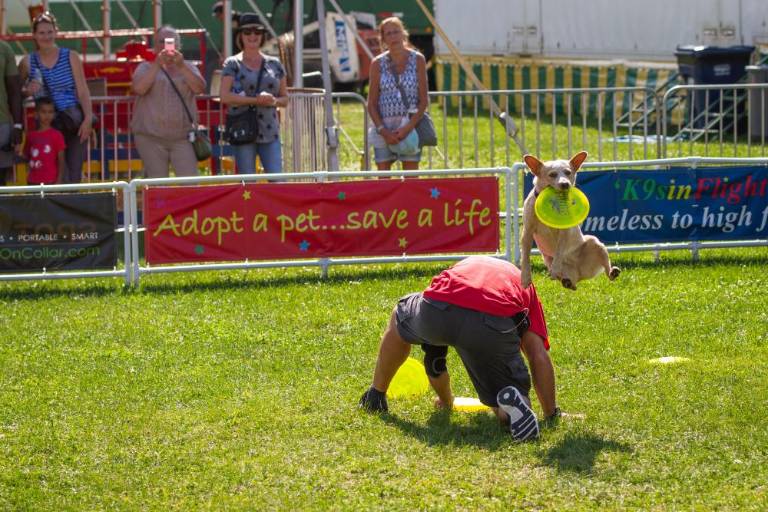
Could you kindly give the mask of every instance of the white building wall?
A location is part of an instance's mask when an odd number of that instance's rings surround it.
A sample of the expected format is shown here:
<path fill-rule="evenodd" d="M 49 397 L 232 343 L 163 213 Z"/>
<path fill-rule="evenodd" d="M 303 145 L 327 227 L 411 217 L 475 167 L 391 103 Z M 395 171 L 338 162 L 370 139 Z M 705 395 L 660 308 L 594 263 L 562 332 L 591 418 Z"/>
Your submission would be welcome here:
<path fill-rule="evenodd" d="M 768 0 L 463 0 L 434 0 L 436 19 L 463 54 L 510 55 L 516 54 L 555 57 L 604 58 L 622 58 L 660 60 L 674 60 L 674 51 L 678 45 L 707 45 L 728 46 L 742 44 L 768 44 Z M 437 53 L 449 53 L 446 45 L 437 37 Z"/>

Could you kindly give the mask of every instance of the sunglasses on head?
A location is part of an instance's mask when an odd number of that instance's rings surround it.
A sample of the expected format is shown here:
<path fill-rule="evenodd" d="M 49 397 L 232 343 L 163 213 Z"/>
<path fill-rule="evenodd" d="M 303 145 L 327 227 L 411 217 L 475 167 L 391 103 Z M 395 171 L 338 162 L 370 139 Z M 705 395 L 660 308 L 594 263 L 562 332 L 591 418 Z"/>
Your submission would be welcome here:
<path fill-rule="evenodd" d="M 33 20 L 33 22 L 39 22 L 44 21 L 49 22 L 53 20 L 53 15 L 48 11 L 46 11 L 36 16 Z"/>
<path fill-rule="evenodd" d="M 258 29 L 242 29 L 241 32 L 242 34 L 247 36 L 252 35 L 259 35 L 263 33 L 263 31 Z"/>

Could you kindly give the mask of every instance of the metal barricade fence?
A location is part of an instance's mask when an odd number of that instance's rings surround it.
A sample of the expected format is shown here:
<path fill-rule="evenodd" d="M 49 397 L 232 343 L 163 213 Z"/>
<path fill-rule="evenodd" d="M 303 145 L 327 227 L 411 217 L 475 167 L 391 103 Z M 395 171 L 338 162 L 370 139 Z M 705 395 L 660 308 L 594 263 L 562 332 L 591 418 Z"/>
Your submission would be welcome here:
<path fill-rule="evenodd" d="M 134 144 L 134 137 L 130 127 L 135 96 L 100 96 L 92 98 L 93 110 L 99 120 L 88 144 L 83 181 L 131 180 L 136 176 L 142 176 L 142 163 Z M 324 96 L 321 89 L 313 90 L 305 89 L 298 91 L 290 90 L 288 107 L 284 112 L 281 122 L 281 133 L 283 144 L 284 166 L 286 172 L 310 172 L 327 169 L 326 161 Z M 342 92 L 331 94 L 335 105 L 336 126 L 341 133 L 339 151 L 346 154 L 346 162 L 354 163 L 361 170 L 370 168 L 370 159 L 367 138 L 368 121 L 365 98 L 358 94 Z M 197 165 L 201 174 L 234 174 L 233 149 L 222 138 L 226 109 L 217 96 L 197 95 L 198 123 L 206 132 L 214 150 L 213 158 Z"/>
<path fill-rule="evenodd" d="M 123 277 L 126 287 L 131 283 L 131 271 L 133 267 L 130 241 L 134 236 L 135 231 L 129 223 L 132 216 L 135 197 L 129 193 L 129 183 L 122 181 L 115 182 L 54 185 L 20 186 L 0 187 L 0 200 L 5 196 L 29 195 L 44 198 L 46 194 L 51 194 L 59 192 L 67 193 L 111 191 L 115 197 L 116 207 L 122 202 L 123 220 L 122 225 L 117 224 L 115 230 L 116 235 L 122 234 L 123 240 L 123 262 L 125 266 L 121 269 L 116 267 L 111 270 L 75 270 L 49 271 L 43 267 L 42 272 L 32 273 L 0 273 L 0 281 L 35 280 L 49 280 L 94 277 Z M 10 218 L 1 218 L 3 226 L 0 226 L 0 242 L 7 242 L 6 238 L 12 227 Z M 46 232 L 53 232 L 56 227 L 53 223 L 46 222 L 41 228 Z M 39 226 L 24 226 L 29 230 L 35 230 Z M 47 247 L 42 249 L 21 249 L 24 250 L 48 250 Z M 63 228 L 74 229 L 72 226 L 66 225 Z M 10 250 L 0 245 L 0 250 Z M 36 235 L 42 233 L 30 233 Z M 54 251 L 59 250 L 54 247 Z"/>
<path fill-rule="evenodd" d="M 138 193 L 150 187 L 178 185 L 210 185 L 219 184 L 304 181 L 311 179 L 321 182 L 360 178 L 360 172 L 316 172 L 308 173 L 261 174 L 230 176 L 208 176 L 177 178 L 135 179 L 128 185 L 131 204 L 131 246 L 132 256 L 131 282 L 138 286 L 141 276 L 147 274 L 189 272 L 193 271 L 318 266 L 325 277 L 330 266 L 337 265 L 387 263 L 407 263 L 433 261 L 454 261 L 469 254 L 457 253 L 370 257 L 334 257 L 296 260 L 290 259 L 275 261 L 243 261 L 228 263 L 212 263 L 142 266 L 139 238 L 144 232 L 144 227 L 140 226 L 138 215 Z M 501 220 L 516 218 L 519 194 L 517 177 L 510 168 L 482 168 L 482 169 L 399 171 L 373 171 L 365 173 L 366 178 L 396 177 L 401 178 L 469 176 L 495 175 L 504 178 L 503 197 L 499 214 Z M 519 235 L 518 223 L 505 222 L 499 250 L 494 255 L 511 260 Z"/>
<path fill-rule="evenodd" d="M 462 167 L 468 162 L 471 166 L 500 164 L 509 165 L 519 160 L 526 151 L 544 158 L 562 158 L 585 148 L 598 160 L 626 158 L 630 159 L 655 157 L 659 155 L 658 128 L 659 118 L 655 93 L 652 89 L 641 87 L 617 87 L 613 88 L 587 88 L 430 92 L 429 96 L 440 108 L 431 110 L 438 132 L 439 144 L 437 152 L 443 167 Z M 497 120 L 489 107 L 490 100 L 494 101 L 502 111 L 507 112 L 513 123 L 505 125 Z M 430 150 L 428 161 L 431 167 L 433 155 Z M 455 137 L 450 131 L 455 125 Z"/>
<path fill-rule="evenodd" d="M 662 154 L 665 158 L 695 154 L 724 157 L 765 157 L 768 152 L 765 145 L 768 140 L 768 84 L 726 84 L 722 85 L 682 85 L 673 87 L 664 93 L 661 104 L 675 106 L 678 111 L 677 115 L 670 109 L 662 110 Z"/>
<path fill-rule="evenodd" d="M 608 170 L 635 169 L 652 171 L 666 169 L 676 166 L 687 166 L 694 169 L 704 169 L 708 166 L 725 165 L 729 166 L 748 165 L 768 166 L 768 158 L 725 158 L 703 157 L 692 157 L 656 159 L 629 161 L 586 162 L 579 172 L 589 172 L 589 170 Z M 653 252 L 658 262 L 660 251 L 677 250 L 690 250 L 693 259 L 697 261 L 700 249 L 717 248 L 756 247 L 768 246 L 768 238 L 764 236 L 741 240 L 719 240 L 704 241 L 698 240 L 671 242 L 645 243 L 605 244 L 609 252 Z M 519 161 L 512 166 L 513 181 L 523 182 L 523 173 L 527 171 L 527 165 Z M 520 264 L 520 252 L 519 237 L 515 228 L 514 259 L 515 264 Z M 522 222 L 523 216 L 522 208 L 515 208 L 512 223 L 516 227 Z M 531 254 L 541 254 L 537 249 L 533 249 Z"/>
<path fill-rule="evenodd" d="M 768 136 L 768 84 L 736 84 L 711 86 L 675 86 L 660 97 L 652 89 L 639 87 L 430 92 L 430 109 L 438 134 L 438 147 L 424 149 L 422 156 L 422 168 L 449 168 L 511 166 L 527 151 L 544 158 L 563 158 L 583 149 L 589 151 L 591 161 L 612 161 L 700 155 L 709 156 L 765 156 Z M 96 97 L 95 110 L 102 120 L 97 129 L 96 144 L 89 148 L 86 180 L 132 179 L 141 169 L 141 161 L 134 149 L 130 126 L 133 97 Z M 282 124 L 285 168 L 297 173 L 326 170 L 325 115 L 320 92 L 299 92 L 290 102 Z M 372 166 L 368 136 L 369 120 L 365 98 L 355 93 L 333 93 L 335 125 L 338 131 L 340 161 L 343 169 L 371 170 Z M 234 173 L 232 149 L 221 137 L 226 108 L 213 96 L 198 96 L 199 123 L 208 129 L 214 149 L 214 158 L 199 167 L 203 174 Z M 500 124 L 488 107 L 492 98 L 503 111 L 508 112 L 513 124 Z M 508 137 L 507 126 L 512 127 L 516 140 Z"/>
<path fill-rule="evenodd" d="M 142 169 L 141 160 L 135 151 L 130 123 L 132 116 L 135 97 L 131 96 L 101 96 L 92 98 L 93 111 L 99 121 L 94 127 L 94 135 L 88 142 L 85 165 L 84 181 L 88 182 L 97 181 L 118 181 L 122 179 L 131 180 L 134 174 L 140 174 Z"/>

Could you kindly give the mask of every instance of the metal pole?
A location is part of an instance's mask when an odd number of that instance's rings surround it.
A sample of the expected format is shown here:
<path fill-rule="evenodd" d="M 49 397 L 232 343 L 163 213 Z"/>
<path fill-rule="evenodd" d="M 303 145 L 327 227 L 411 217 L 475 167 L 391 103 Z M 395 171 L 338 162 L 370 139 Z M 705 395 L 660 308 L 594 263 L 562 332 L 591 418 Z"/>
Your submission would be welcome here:
<path fill-rule="evenodd" d="M 230 0 L 223 0 L 223 52 L 223 56 L 225 59 L 231 56 L 233 52 L 232 41 L 232 5 Z"/>
<path fill-rule="evenodd" d="M 102 29 L 104 37 L 103 38 L 103 55 L 105 60 L 109 60 L 111 53 L 111 38 L 109 34 L 111 30 L 111 15 L 110 0 L 102 0 Z"/>
<path fill-rule="evenodd" d="M 162 0 L 152 0 L 153 23 L 153 27 L 155 34 L 162 25 Z"/>
<path fill-rule="evenodd" d="M 304 3 L 303 0 L 295 0 L 294 5 L 294 75 L 293 86 L 297 88 L 303 87 L 303 29 L 304 25 L 303 18 Z"/>
<path fill-rule="evenodd" d="M 331 74 L 328 58 L 328 45 L 326 37 L 326 15 L 325 11 L 324 0 L 318 0 L 317 5 L 319 35 L 321 52 L 323 84 L 325 95 L 324 101 L 325 105 L 327 154 L 328 166 L 330 171 L 339 171 L 339 164 L 337 151 L 338 145 L 338 135 L 334 121 L 332 99 L 332 89 Z"/>

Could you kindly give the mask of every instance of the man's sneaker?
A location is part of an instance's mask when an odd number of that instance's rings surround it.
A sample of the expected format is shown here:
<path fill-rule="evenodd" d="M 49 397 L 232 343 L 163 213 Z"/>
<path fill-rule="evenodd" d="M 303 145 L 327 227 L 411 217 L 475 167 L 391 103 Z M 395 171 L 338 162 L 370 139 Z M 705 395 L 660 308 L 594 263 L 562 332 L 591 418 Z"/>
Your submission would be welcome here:
<path fill-rule="evenodd" d="M 377 390 L 372 385 L 362 396 L 359 402 L 359 407 L 360 407 L 370 412 L 388 412 L 388 407 L 386 394 Z"/>
<path fill-rule="evenodd" d="M 539 434 L 539 425 L 535 414 L 525 401 L 519 391 L 514 386 L 507 386 L 499 391 L 497 395 L 497 401 L 498 405 L 509 417 L 509 429 L 514 439 L 520 441 L 524 441 L 537 438 Z"/>

